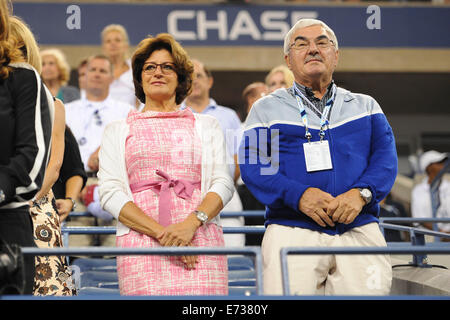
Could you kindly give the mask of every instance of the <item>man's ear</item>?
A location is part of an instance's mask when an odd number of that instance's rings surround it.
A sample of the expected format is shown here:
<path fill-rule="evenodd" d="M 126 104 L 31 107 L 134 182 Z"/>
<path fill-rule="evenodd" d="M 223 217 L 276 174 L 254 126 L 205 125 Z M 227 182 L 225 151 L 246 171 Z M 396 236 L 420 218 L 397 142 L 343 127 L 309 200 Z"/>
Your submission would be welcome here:
<path fill-rule="evenodd" d="M 289 56 L 288 54 L 284 56 L 285 61 L 288 68 L 291 70 L 290 59 L 289 60 Z"/>
<path fill-rule="evenodd" d="M 109 81 L 110 86 L 114 80 L 114 75 L 115 74 L 111 73 Z"/>
<path fill-rule="evenodd" d="M 208 78 L 208 88 L 211 89 L 214 83 L 214 80 L 212 76 L 211 76 L 209 77 Z"/>

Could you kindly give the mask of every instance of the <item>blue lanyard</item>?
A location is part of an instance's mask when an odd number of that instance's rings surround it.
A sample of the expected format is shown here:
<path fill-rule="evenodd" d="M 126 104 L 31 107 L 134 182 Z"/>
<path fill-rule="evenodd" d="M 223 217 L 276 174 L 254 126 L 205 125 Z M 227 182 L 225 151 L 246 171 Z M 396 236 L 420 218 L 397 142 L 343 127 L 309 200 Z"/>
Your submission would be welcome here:
<path fill-rule="evenodd" d="M 306 101 L 315 108 L 316 108 L 302 93 L 298 88 L 295 81 L 293 87 L 297 103 L 303 123 L 305 127 L 305 136 L 310 143 L 312 136 L 309 131 L 308 124 L 308 120 L 305 108 L 303 102 L 304 99 Z M 321 142 L 325 136 L 325 132 L 324 128 L 329 125 L 328 119 L 328 115 L 333 104 L 336 94 L 336 85 L 333 84 L 332 89 L 332 93 L 331 97 L 327 101 L 320 120 L 320 131 L 319 133 L 320 139 Z"/>

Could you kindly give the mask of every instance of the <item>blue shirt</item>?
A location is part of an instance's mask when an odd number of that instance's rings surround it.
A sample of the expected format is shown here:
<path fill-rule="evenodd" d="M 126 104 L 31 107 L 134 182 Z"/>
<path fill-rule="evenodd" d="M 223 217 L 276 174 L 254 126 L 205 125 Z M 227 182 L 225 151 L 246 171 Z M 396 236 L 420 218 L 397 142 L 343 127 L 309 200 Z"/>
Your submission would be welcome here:
<path fill-rule="evenodd" d="M 211 115 L 217 119 L 223 131 L 226 143 L 227 151 L 227 162 L 230 166 L 230 171 L 234 177 L 234 157 L 238 152 L 240 141 L 241 122 L 237 114 L 233 109 L 223 106 L 218 105 L 214 99 L 210 98 L 208 106 L 200 113 Z M 181 109 L 188 107 L 185 101 L 181 105 Z M 196 111 L 191 108 L 194 113 Z"/>

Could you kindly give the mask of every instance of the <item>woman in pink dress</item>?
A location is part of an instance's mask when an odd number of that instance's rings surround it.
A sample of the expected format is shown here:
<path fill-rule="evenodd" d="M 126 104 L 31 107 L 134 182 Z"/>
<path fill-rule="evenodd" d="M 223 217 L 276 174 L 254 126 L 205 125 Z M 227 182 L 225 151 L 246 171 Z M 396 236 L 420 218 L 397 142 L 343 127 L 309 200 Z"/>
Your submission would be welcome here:
<path fill-rule="evenodd" d="M 181 246 L 214 247 L 224 246 L 223 234 L 218 215 L 223 206 L 230 200 L 234 190 L 233 181 L 227 171 L 224 137 L 217 120 L 209 116 L 194 113 L 188 108 L 182 110 L 178 107 L 190 92 L 193 76 L 193 65 L 183 48 L 169 34 L 160 34 L 154 38 L 150 37 L 142 40 L 132 58 L 133 79 L 137 98 L 146 105 L 141 112 L 131 111 L 127 119 L 112 123 L 105 129 L 100 150 L 99 191 L 102 207 L 118 219 L 117 234 L 117 247 L 150 248 L 164 246 Z M 227 259 L 224 255 L 214 255 L 185 256 L 137 255 L 117 257 L 120 293 L 124 295 L 228 295 Z"/>

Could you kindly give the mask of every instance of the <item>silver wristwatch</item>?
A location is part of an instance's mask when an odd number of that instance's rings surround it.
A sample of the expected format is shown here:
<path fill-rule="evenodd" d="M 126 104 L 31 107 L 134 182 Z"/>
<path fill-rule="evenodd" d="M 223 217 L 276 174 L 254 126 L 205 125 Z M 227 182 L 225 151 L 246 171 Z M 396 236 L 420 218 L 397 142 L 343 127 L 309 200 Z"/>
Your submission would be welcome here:
<path fill-rule="evenodd" d="M 76 207 L 77 206 L 75 200 L 70 197 L 66 197 L 65 199 L 67 200 L 71 200 L 73 206 L 72 207 L 71 211 L 75 211 L 74 210 Z"/>
<path fill-rule="evenodd" d="M 196 210 L 194 212 L 197 218 L 201 221 L 202 225 L 203 225 L 207 222 L 209 218 L 207 214 L 205 212 Z"/>
<path fill-rule="evenodd" d="M 365 202 L 367 204 L 371 202 L 372 198 L 372 194 L 370 190 L 371 189 L 365 188 L 358 188 L 361 196 Z"/>

